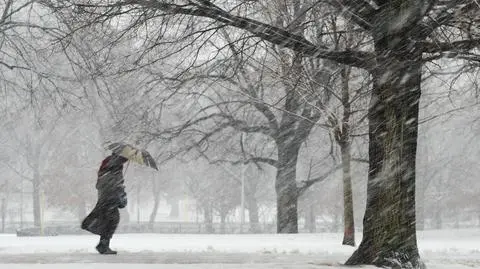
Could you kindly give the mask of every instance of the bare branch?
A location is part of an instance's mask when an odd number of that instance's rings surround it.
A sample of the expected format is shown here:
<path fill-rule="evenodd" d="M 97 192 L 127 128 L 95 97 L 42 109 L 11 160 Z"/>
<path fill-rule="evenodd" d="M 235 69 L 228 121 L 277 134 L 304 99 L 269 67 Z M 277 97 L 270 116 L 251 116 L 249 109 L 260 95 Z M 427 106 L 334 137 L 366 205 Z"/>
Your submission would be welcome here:
<path fill-rule="evenodd" d="M 362 51 L 350 51 L 352 50 L 341 51 L 331 50 L 323 46 L 317 46 L 312 43 L 302 36 L 293 34 L 286 30 L 252 19 L 240 16 L 233 15 L 209 2 L 208 5 L 195 4 L 191 2 L 185 5 L 170 4 L 165 2 L 146 0 L 126 0 L 110 5 L 78 4 L 79 7 L 86 8 L 96 8 L 100 7 L 109 8 L 118 8 L 124 6 L 137 6 L 165 12 L 167 14 L 179 14 L 209 18 L 221 23 L 251 32 L 254 35 L 279 46 L 291 49 L 300 53 L 304 56 L 315 57 L 332 60 L 341 63 L 361 68 L 370 69 L 374 68 L 376 60 L 373 53 Z"/>
<path fill-rule="evenodd" d="M 469 40 L 463 40 L 451 42 L 441 42 L 437 43 L 429 42 L 422 42 L 423 50 L 426 53 L 437 53 L 449 51 L 467 51 L 476 48 L 480 46 L 480 39 L 471 39 Z"/>
<path fill-rule="evenodd" d="M 351 161 L 352 161 L 360 163 L 364 163 L 368 164 L 369 162 L 369 160 L 368 159 L 358 158 L 353 158 L 352 156 Z"/>
<path fill-rule="evenodd" d="M 213 164 L 222 163 L 229 163 L 233 165 L 245 164 L 252 163 L 258 164 L 259 163 L 265 163 L 277 168 L 278 168 L 278 164 L 277 160 L 269 158 L 263 157 L 253 157 L 243 160 L 235 160 L 237 161 L 229 160 L 210 160 L 209 162 Z"/>
<path fill-rule="evenodd" d="M 240 60 L 238 55 L 239 55 L 238 51 L 231 40 L 227 32 L 223 29 L 222 33 L 227 41 L 228 45 L 232 52 L 233 56 L 239 67 L 241 73 L 249 89 L 244 89 L 248 92 L 252 94 L 254 98 L 258 98 L 258 94 L 254 90 L 255 87 L 247 74 L 243 65 Z M 261 102 L 253 102 L 254 107 L 265 116 L 269 123 L 269 125 L 272 129 L 272 131 L 278 131 L 278 123 L 276 118 L 274 114 L 266 104 Z"/>
<path fill-rule="evenodd" d="M 457 17 L 461 14 L 467 12 L 473 8 L 477 8 L 475 2 L 471 0 L 456 0 L 454 1 L 437 1 L 437 8 L 432 8 L 432 14 L 426 18 L 426 22 L 420 25 L 420 29 L 419 32 L 425 37 L 426 37 L 433 33 L 436 29 L 440 27 L 448 24 Z"/>
<path fill-rule="evenodd" d="M 340 164 L 329 170 L 329 171 L 322 175 L 322 176 L 300 182 L 301 184 L 302 185 L 297 188 L 298 192 L 298 196 L 302 195 L 309 187 L 316 183 L 321 182 L 328 178 L 328 177 L 334 173 L 338 170 L 342 168 L 343 166 L 344 165 Z"/>
<path fill-rule="evenodd" d="M 15 65 L 8 64 L 2 61 L 0 61 L 0 65 L 2 65 L 11 70 L 18 69 L 28 70 L 31 71 L 31 68 L 23 66 Z"/>
<path fill-rule="evenodd" d="M 4 165 L 6 166 L 12 171 L 23 179 L 28 181 L 32 181 L 34 180 L 30 177 L 25 175 L 14 167 L 8 163 L 7 162 L 3 162 Z"/>
<path fill-rule="evenodd" d="M 334 5 L 338 8 L 342 10 L 346 10 L 349 14 L 351 19 L 358 25 L 366 30 L 370 30 L 372 27 L 372 18 L 376 11 L 374 7 L 366 0 L 333 0 L 332 3 Z"/>
<path fill-rule="evenodd" d="M 273 131 L 269 127 L 265 126 L 251 126 L 247 124 L 247 122 L 240 120 L 236 119 L 231 115 L 223 113 L 214 113 L 186 123 L 176 132 L 178 134 L 187 128 L 194 125 L 207 120 L 217 117 L 228 121 L 221 124 L 222 128 L 223 129 L 227 127 L 231 127 L 237 130 L 248 133 L 262 133 L 266 135 L 271 136 Z"/>

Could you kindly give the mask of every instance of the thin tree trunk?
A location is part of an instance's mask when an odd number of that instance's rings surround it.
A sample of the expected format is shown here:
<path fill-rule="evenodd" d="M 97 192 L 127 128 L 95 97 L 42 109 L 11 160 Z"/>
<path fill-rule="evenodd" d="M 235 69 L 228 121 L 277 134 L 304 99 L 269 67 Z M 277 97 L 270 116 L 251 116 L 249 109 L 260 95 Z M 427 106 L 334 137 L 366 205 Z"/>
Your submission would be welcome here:
<path fill-rule="evenodd" d="M 275 185 L 277 197 L 277 233 L 298 233 L 298 192 L 296 182 L 296 167 L 300 145 L 294 144 L 292 140 L 288 146 L 282 143 L 278 147 L 278 165 Z"/>
<path fill-rule="evenodd" d="M 314 205 L 310 205 L 308 208 L 306 216 L 306 222 L 307 228 L 310 233 L 315 233 L 316 231 L 316 220 L 315 207 Z"/>
<path fill-rule="evenodd" d="M 343 217 L 344 229 L 344 236 L 342 244 L 345 245 L 355 246 L 355 229 L 354 220 L 353 197 L 351 173 L 351 148 L 350 127 L 351 107 L 350 103 L 349 86 L 350 68 L 346 66 L 343 66 L 341 74 L 342 82 L 342 97 L 343 115 L 341 124 L 342 128 L 341 128 L 338 141 L 340 146 L 342 161 L 343 183 L 344 213 Z"/>
<path fill-rule="evenodd" d="M 149 219 L 149 226 L 152 227 L 155 221 L 157 214 L 159 206 L 160 200 L 160 192 L 157 185 L 158 185 L 154 176 L 152 176 L 152 183 L 153 187 L 152 189 L 154 201 L 154 205 L 151 213 Z"/>
<path fill-rule="evenodd" d="M 1 210 L 2 226 L 2 233 L 6 232 L 5 231 L 5 227 L 6 211 L 6 207 L 7 207 L 6 203 L 6 199 L 4 198 L 2 198 L 1 203 Z"/>
<path fill-rule="evenodd" d="M 249 218 L 250 225 L 249 232 L 252 233 L 259 233 L 260 231 L 259 216 L 259 212 L 257 200 L 254 194 L 251 193 L 251 189 L 249 187 L 249 191 L 247 196 L 247 202 Z"/>
<path fill-rule="evenodd" d="M 344 229 L 344 235 L 342 244 L 345 245 L 355 246 L 355 230 L 354 221 L 353 198 L 352 192 L 351 169 L 351 161 L 350 144 L 351 143 L 348 142 L 341 144 L 342 163 L 343 173 L 343 183 L 344 213 L 343 217 Z"/>
<path fill-rule="evenodd" d="M 480 227 L 480 211 L 479 209 L 477 213 L 478 227 Z"/>
<path fill-rule="evenodd" d="M 32 181 L 33 189 L 32 193 L 33 203 L 33 211 L 34 223 L 34 227 L 40 227 L 41 225 L 41 203 L 40 198 L 41 200 L 40 193 L 40 174 L 37 167 L 35 167 L 34 174 Z"/>
<path fill-rule="evenodd" d="M 363 239 L 358 249 L 347 261 L 347 265 L 364 264 L 372 264 L 383 267 L 408 268 L 419 268 L 423 266 L 419 256 L 416 237 L 415 188 L 415 173 L 418 127 L 418 117 L 421 88 L 421 54 L 414 51 L 402 51 L 395 53 L 386 45 L 389 41 L 376 42 L 376 50 L 380 51 L 378 59 L 379 64 L 373 75 L 373 88 L 370 107 L 368 112 L 369 124 L 369 170 L 367 190 L 367 202 L 364 222 Z M 404 47 L 397 42 L 396 46 Z"/>
<path fill-rule="evenodd" d="M 169 218 L 178 218 L 180 214 L 179 215 L 180 211 L 179 204 L 179 200 L 177 197 L 173 197 L 168 200 L 168 203 L 171 207 L 169 214 Z"/>
<path fill-rule="evenodd" d="M 213 224 L 213 215 L 212 208 L 207 206 L 208 207 L 204 207 L 204 221 L 205 225 L 206 233 L 214 233 Z"/>
<path fill-rule="evenodd" d="M 221 212 L 220 215 L 220 221 L 221 219 L 220 226 L 220 232 L 221 234 L 225 234 L 226 232 L 226 218 L 227 214 L 225 212 Z"/>
<path fill-rule="evenodd" d="M 157 195 L 154 195 L 154 205 L 151 213 L 149 219 L 149 225 L 152 226 L 155 221 L 157 214 L 159 206 L 160 199 L 159 194 L 155 194 Z"/>
<path fill-rule="evenodd" d="M 438 229 L 442 229 L 442 218 L 440 206 L 436 206 L 435 211 L 434 217 L 435 221 L 435 228 Z"/>

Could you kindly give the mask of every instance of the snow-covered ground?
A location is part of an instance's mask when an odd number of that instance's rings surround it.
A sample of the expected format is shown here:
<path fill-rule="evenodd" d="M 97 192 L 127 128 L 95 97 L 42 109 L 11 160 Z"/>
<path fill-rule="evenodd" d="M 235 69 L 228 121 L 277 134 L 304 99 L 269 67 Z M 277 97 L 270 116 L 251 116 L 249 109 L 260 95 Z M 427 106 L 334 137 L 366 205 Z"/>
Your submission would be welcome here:
<path fill-rule="evenodd" d="M 315 268 L 319 269 L 332 268 L 339 268 L 354 250 L 354 248 L 340 245 L 342 234 L 323 233 L 325 234 L 313 234 L 277 235 L 273 234 L 259 235 L 205 235 L 165 234 L 118 234 L 112 240 L 112 247 L 120 252 L 115 256 L 103 256 L 96 253 L 94 247 L 99 237 L 90 235 L 43 237 L 17 237 L 13 235 L 0 235 L 0 269 L 55 269 L 66 268 L 107 269 L 112 268 L 119 269 L 134 268 L 143 269 L 164 268 L 168 269 L 187 268 L 193 269 L 220 268 L 225 269 L 250 268 L 254 269 L 267 268 Z M 480 229 L 470 229 L 468 230 L 449 230 L 418 232 L 419 251 L 428 268 L 451 269 L 480 268 Z"/>

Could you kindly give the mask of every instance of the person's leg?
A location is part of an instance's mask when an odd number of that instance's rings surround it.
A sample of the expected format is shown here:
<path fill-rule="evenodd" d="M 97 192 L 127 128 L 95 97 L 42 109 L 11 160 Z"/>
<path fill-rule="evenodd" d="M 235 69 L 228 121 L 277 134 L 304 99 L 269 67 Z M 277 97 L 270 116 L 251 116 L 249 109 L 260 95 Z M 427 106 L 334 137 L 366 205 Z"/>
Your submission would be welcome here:
<path fill-rule="evenodd" d="M 110 249 L 110 240 L 112 237 L 118 225 L 119 221 L 119 212 L 117 208 L 116 208 L 112 210 L 109 210 L 105 217 L 106 223 L 107 221 L 106 226 L 104 232 L 101 234 L 100 241 L 96 248 L 99 253 L 102 254 L 117 254 L 117 252 Z"/>
<path fill-rule="evenodd" d="M 110 238 L 106 236 L 102 235 L 100 238 L 99 244 L 96 247 L 97 251 L 101 254 L 108 254 L 112 255 L 117 254 L 117 251 L 111 250 L 109 246 L 110 242 Z"/>

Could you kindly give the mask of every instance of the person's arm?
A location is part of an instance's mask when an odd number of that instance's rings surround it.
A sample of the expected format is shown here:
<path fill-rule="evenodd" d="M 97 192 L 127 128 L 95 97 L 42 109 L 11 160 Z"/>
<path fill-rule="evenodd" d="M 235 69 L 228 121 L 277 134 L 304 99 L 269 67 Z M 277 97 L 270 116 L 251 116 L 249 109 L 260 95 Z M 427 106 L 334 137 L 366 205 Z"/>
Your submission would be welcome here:
<path fill-rule="evenodd" d="M 118 186 L 118 197 L 119 201 L 118 202 L 118 206 L 119 208 L 123 208 L 126 207 L 128 201 L 127 199 L 127 195 L 125 191 L 125 188 L 123 174 L 122 172 L 120 179 L 119 177 Z"/>
<path fill-rule="evenodd" d="M 125 191 L 125 190 L 124 186 L 119 192 L 119 201 L 118 206 L 119 208 L 123 208 L 127 206 L 128 201 L 127 199 L 127 195 Z"/>

